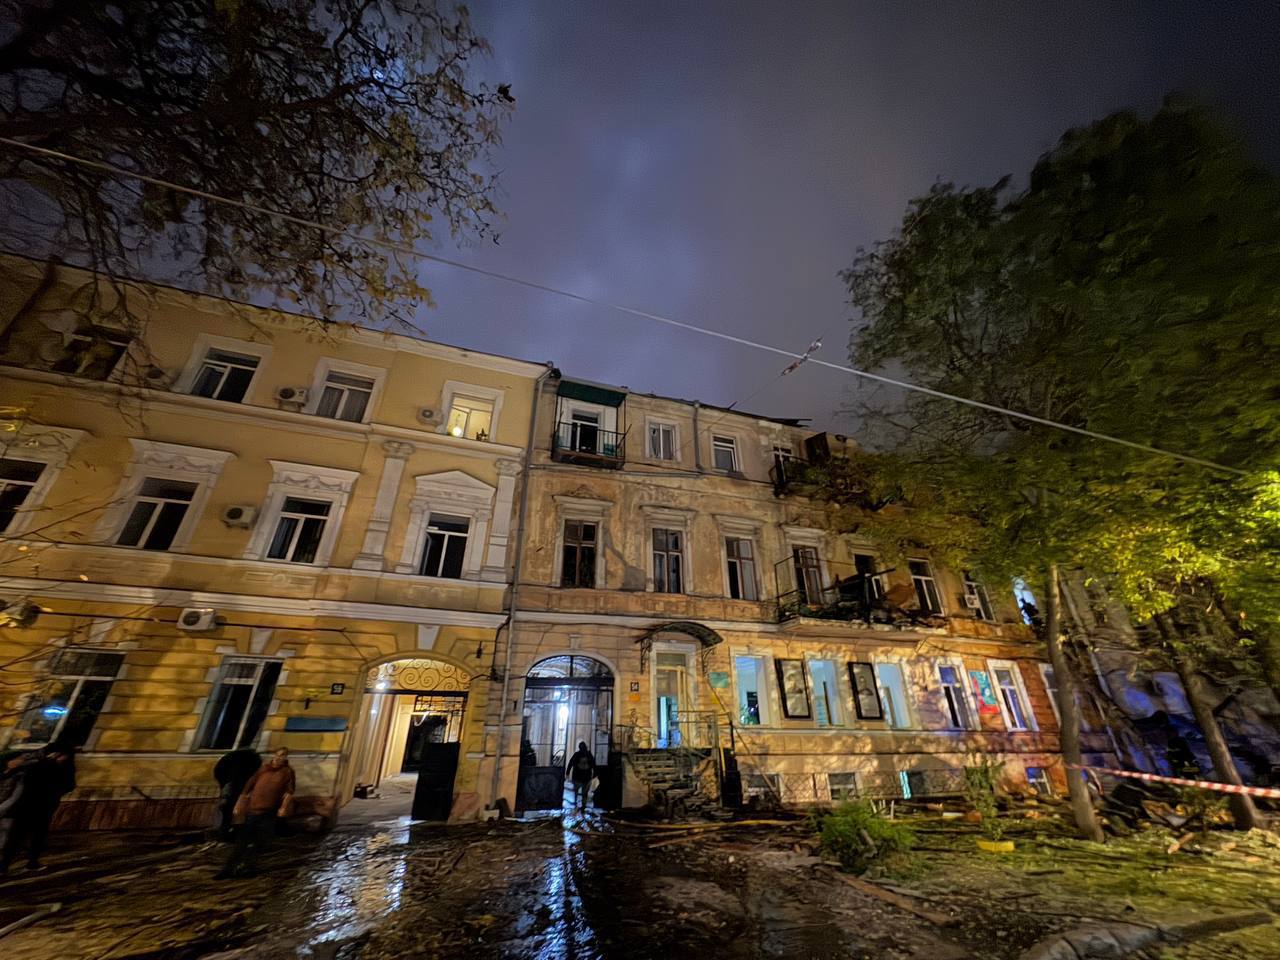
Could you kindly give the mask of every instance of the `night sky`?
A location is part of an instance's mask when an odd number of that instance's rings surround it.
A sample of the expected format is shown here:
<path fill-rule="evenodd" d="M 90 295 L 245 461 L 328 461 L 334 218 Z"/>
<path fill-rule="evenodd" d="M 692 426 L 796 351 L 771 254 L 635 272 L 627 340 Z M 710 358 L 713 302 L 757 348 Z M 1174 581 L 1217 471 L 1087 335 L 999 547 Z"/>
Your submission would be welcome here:
<path fill-rule="evenodd" d="M 822 334 L 824 360 L 845 361 L 850 311 L 836 273 L 852 261 L 856 248 L 891 234 L 908 200 L 940 179 L 984 185 L 1009 172 L 1022 177 L 1065 130 L 1126 107 L 1150 114 L 1171 89 L 1195 93 L 1224 109 L 1274 166 L 1280 158 L 1280 9 L 1275 3 L 749 3 L 484 2 L 470 3 L 475 26 L 495 47 L 484 74 L 512 84 L 518 105 L 497 158 L 503 172 L 501 240 L 458 251 L 447 241 L 437 251 L 493 269 L 796 350 Z M 566 374 L 783 417 L 810 417 L 818 426 L 851 427 L 836 415 L 852 382 L 840 373 L 809 367 L 771 384 L 787 360 L 441 267 L 423 273 L 439 304 L 420 319 L 432 339 L 557 364 Z"/>

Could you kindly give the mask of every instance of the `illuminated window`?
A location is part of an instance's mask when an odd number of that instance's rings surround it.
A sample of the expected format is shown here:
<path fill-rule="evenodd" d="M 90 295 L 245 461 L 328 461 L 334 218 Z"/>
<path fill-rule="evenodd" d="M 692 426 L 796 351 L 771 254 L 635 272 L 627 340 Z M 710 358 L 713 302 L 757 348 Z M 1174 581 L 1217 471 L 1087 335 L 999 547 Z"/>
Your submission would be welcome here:
<path fill-rule="evenodd" d="M 149 477 L 144 479 L 134 499 L 131 511 L 115 542 L 119 545 L 150 550 L 168 550 L 181 528 L 199 486 L 192 482 Z"/>
<path fill-rule="evenodd" d="M 1028 783 L 1038 794 L 1048 796 L 1053 795 L 1052 783 L 1045 768 L 1027 766 L 1025 770 Z"/>
<path fill-rule="evenodd" d="M 268 713 L 282 666 L 281 661 L 243 658 L 228 658 L 223 661 L 221 672 L 207 706 L 199 742 L 202 749 L 227 750 L 253 746 Z"/>
<path fill-rule="evenodd" d="M 809 667 L 814 709 L 814 717 L 816 726 L 835 726 L 842 724 L 841 699 L 837 683 L 837 669 L 834 661 L 824 660 L 810 660 Z"/>
<path fill-rule="evenodd" d="M 769 723 L 768 704 L 765 683 L 765 658 L 753 656 L 736 656 L 734 660 L 735 683 L 737 688 L 738 710 L 738 717 L 740 725 L 755 726 Z"/>
<path fill-rule="evenodd" d="M 84 746 L 124 661 L 124 654 L 88 649 L 67 648 L 60 652 L 51 665 L 50 678 L 36 701 L 27 707 L 19 726 L 29 734 L 26 746 L 60 742 L 80 747 Z"/>
<path fill-rule="evenodd" d="M 447 434 L 455 437 L 479 440 L 491 440 L 494 401 L 463 395 L 453 395 L 446 427 Z"/>
<path fill-rule="evenodd" d="M 905 729 L 911 727 L 911 718 L 903 668 L 901 664 L 896 662 L 880 662 L 875 665 L 880 697 L 884 713 L 884 718 L 890 728 Z"/>

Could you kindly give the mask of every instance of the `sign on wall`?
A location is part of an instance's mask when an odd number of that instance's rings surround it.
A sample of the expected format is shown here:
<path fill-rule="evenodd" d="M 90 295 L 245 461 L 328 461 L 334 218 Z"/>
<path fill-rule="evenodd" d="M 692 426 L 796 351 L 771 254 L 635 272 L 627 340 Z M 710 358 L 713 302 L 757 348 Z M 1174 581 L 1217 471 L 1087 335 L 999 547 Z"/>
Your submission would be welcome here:
<path fill-rule="evenodd" d="M 994 690 L 987 672 L 980 670 L 968 670 L 974 693 L 978 703 L 979 714 L 999 714 L 999 707 Z"/>
<path fill-rule="evenodd" d="M 730 685 L 728 672 L 720 671 L 710 671 L 708 674 L 709 683 L 712 688 L 723 689 L 727 689 Z"/>

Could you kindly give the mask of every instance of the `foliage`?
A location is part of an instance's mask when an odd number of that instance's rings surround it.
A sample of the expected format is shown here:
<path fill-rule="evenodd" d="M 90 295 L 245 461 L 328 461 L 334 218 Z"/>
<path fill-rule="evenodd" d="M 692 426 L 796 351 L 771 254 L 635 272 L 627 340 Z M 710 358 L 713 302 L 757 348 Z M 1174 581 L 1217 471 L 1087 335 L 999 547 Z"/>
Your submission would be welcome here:
<path fill-rule="evenodd" d="M 910 852 L 916 841 L 915 833 L 905 824 L 884 818 L 868 801 L 850 801 L 837 806 L 829 812 L 814 814 L 812 821 L 824 853 L 837 859 L 845 867 L 859 874 L 877 866 L 892 875 L 902 875 L 911 871 L 913 864 Z"/>
<path fill-rule="evenodd" d="M 975 763 L 964 768 L 964 794 L 971 807 L 983 816 L 981 823 L 984 834 L 991 840 L 1000 840 L 1004 835 L 1005 823 L 1000 819 L 996 801 L 998 788 L 1005 764 L 990 757 L 984 756 L 976 759 Z"/>
<path fill-rule="evenodd" d="M 363 322 L 407 321 L 430 293 L 419 283 L 417 263 L 368 245 L 363 239 L 376 238 L 412 245 L 433 239 L 433 221 L 455 235 L 484 235 L 495 219 L 487 156 L 514 101 L 507 88 L 475 81 L 470 72 L 489 47 L 472 30 L 465 7 L 398 0 L 333 0 L 301 5 L 283 0 L 128 0 L 122 2 L 54 3 L 0 0 L 6 30 L 0 42 L 0 135 L 350 230 L 362 240 L 311 230 L 278 219 L 103 175 L 76 165 L 7 147 L 0 151 L 0 205 L 19 214 L 7 219 L 3 241 L 26 251 L 43 241 L 96 269 L 129 272 L 131 268 L 169 266 L 196 274 L 216 293 L 263 294 L 326 318 L 338 311 Z"/>

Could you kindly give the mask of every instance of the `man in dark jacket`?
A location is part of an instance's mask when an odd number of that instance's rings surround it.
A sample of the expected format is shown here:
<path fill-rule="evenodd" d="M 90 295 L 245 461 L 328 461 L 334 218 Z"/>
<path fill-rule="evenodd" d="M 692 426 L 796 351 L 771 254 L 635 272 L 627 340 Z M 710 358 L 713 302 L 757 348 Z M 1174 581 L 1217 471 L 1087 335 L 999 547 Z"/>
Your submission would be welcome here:
<path fill-rule="evenodd" d="M 218 760 L 212 772 L 220 787 L 219 814 L 220 812 L 219 836 L 224 839 L 230 839 L 232 834 L 233 814 L 235 806 L 248 781 L 261 766 L 261 758 L 257 752 L 246 747 L 226 753 Z"/>
<path fill-rule="evenodd" d="M 570 759 L 566 768 L 566 779 L 570 779 L 573 784 L 575 805 L 585 810 L 589 786 L 595 775 L 596 763 L 585 742 L 580 741 L 576 752 Z"/>
<path fill-rule="evenodd" d="M 245 813 L 245 822 L 239 831 L 233 852 L 224 868 L 215 876 L 219 879 L 226 879 L 236 876 L 256 876 L 256 860 L 266 849 L 275 833 L 277 817 L 288 817 L 296 784 L 295 774 L 289 764 L 287 747 L 276 750 L 271 760 L 252 774 L 239 795 L 236 809 Z"/>
<path fill-rule="evenodd" d="M 74 760 L 75 746 L 55 743 L 28 757 L 19 759 L 7 773 L 15 778 L 11 809 L 6 812 L 11 821 L 0 855 L 0 875 L 4 874 L 20 850 L 25 847 L 29 870 L 38 870 L 52 819 L 64 795 L 74 789 L 76 784 Z"/>

